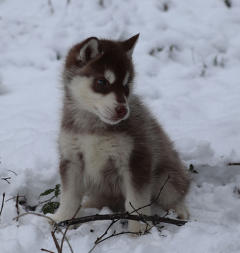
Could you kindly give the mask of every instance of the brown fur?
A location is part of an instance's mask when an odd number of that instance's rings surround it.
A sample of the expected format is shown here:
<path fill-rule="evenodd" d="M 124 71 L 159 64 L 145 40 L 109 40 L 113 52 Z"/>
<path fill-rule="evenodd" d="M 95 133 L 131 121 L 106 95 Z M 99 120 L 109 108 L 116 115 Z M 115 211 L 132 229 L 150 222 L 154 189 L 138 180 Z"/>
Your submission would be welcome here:
<path fill-rule="evenodd" d="M 60 162 L 59 169 L 62 180 L 64 180 L 64 182 L 61 183 L 65 184 L 65 181 L 64 179 L 67 177 L 67 172 L 70 161 L 68 160 L 61 159 Z"/>

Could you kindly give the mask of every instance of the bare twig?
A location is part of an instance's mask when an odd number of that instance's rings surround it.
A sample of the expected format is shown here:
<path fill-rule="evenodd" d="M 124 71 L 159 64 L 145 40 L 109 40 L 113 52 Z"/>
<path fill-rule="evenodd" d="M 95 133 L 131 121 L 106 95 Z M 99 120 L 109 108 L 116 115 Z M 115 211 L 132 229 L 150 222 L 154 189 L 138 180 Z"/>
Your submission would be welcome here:
<path fill-rule="evenodd" d="M 136 209 L 132 204 L 131 202 L 129 203 L 130 205 L 133 209 L 133 211 L 128 214 L 130 215 L 134 213 L 137 213 L 138 215 L 137 217 L 141 218 L 140 222 L 141 221 L 147 224 L 145 231 L 144 232 L 144 234 L 149 232 L 150 231 L 152 227 L 154 227 L 156 223 L 155 222 L 151 222 L 153 223 L 153 226 L 152 226 L 146 221 L 145 216 L 140 213 L 139 210 L 140 210 L 147 207 L 152 205 L 158 200 L 160 195 L 162 191 L 166 185 L 170 177 L 169 178 L 169 174 L 164 183 L 160 189 L 158 194 L 157 195 L 150 203 L 146 205 Z M 113 237 L 113 235 L 114 233 L 114 236 L 120 235 L 126 233 L 132 233 L 130 232 L 125 232 L 117 233 L 114 231 L 115 232 L 111 235 L 103 239 L 105 235 L 107 235 L 108 232 L 113 225 L 121 219 L 122 218 L 117 218 L 119 219 L 113 219 L 103 234 L 99 237 L 98 237 L 94 243 L 94 245 L 90 251 L 88 252 L 90 253 L 94 250 L 97 245 L 106 239 Z M 139 234 L 138 232 L 137 234 Z"/>
<path fill-rule="evenodd" d="M 99 241 L 98 243 L 100 243 L 112 237 L 113 237 L 124 234 L 130 234 L 139 235 L 139 233 L 137 232 L 123 231 L 124 232 L 114 233 L 107 237 Z"/>
<path fill-rule="evenodd" d="M 126 219 L 129 220 L 141 221 L 144 222 L 144 220 L 154 222 L 155 224 L 162 223 L 166 223 L 175 225 L 180 226 L 184 225 L 187 221 L 162 217 L 161 217 L 157 215 L 150 216 L 144 215 L 138 216 L 140 215 L 133 215 L 126 212 L 127 213 L 119 213 L 111 214 L 99 215 L 99 214 L 77 218 L 72 219 L 63 221 L 57 224 L 58 226 L 63 227 L 79 224 L 95 221 L 106 220 Z"/>
<path fill-rule="evenodd" d="M 93 251 L 96 247 L 96 246 L 104 241 L 113 237 L 125 234 L 130 234 L 139 235 L 139 233 L 135 232 L 125 231 L 117 233 L 114 231 L 114 233 L 109 236 L 104 238 L 104 239 L 98 241 L 98 243 L 97 243 L 92 247 L 88 253 L 92 253 Z"/>
<path fill-rule="evenodd" d="M 33 212 L 25 212 L 27 213 L 23 213 L 19 215 L 12 219 L 15 220 L 16 220 L 24 216 L 29 215 L 33 215 L 37 216 L 42 217 L 49 220 L 52 224 L 56 224 L 56 223 L 52 218 L 45 215 Z"/>
<path fill-rule="evenodd" d="M 72 253 L 74 253 L 71 245 L 67 237 L 65 237 L 64 240 L 66 240 L 67 243 L 71 252 Z M 62 235 L 64 235 L 64 231 L 63 233 L 62 231 L 59 227 L 58 230 Z"/>
<path fill-rule="evenodd" d="M 10 177 L 3 177 L 0 179 L 5 180 L 9 185 L 10 183 L 10 181 L 8 181 L 12 178 Z"/>
<path fill-rule="evenodd" d="M 229 8 L 233 7 L 232 6 L 232 1 L 230 0 L 224 0 L 225 5 Z"/>
<path fill-rule="evenodd" d="M 133 206 L 131 202 L 129 202 L 130 206 L 132 207 L 134 212 L 135 212 L 141 217 L 143 217 L 143 216 L 142 213 L 141 213 Z M 148 227 L 152 227 L 151 226 L 145 219 L 144 221 L 144 217 L 143 220 L 143 222 L 147 225 L 145 230 L 144 233 L 146 232 Z"/>
<path fill-rule="evenodd" d="M 142 209 L 150 206 L 154 204 L 159 199 L 160 195 L 161 194 L 163 190 L 170 178 L 169 174 L 165 181 L 161 188 L 160 188 L 159 192 L 155 198 L 148 204 L 139 208 L 138 208 L 131 213 L 133 213 Z"/>
<path fill-rule="evenodd" d="M 0 217 L 1 215 L 3 210 L 5 197 L 5 191 L 2 195 L 2 202 L 0 212 Z"/>
<path fill-rule="evenodd" d="M 19 175 L 14 171 L 9 169 L 8 171 L 11 172 L 16 176 Z"/>
<path fill-rule="evenodd" d="M 67 237 L 66 236 L 67 231 L 69 230 L 69 226 L 67 226 L 67 227 L 64 232 L 63 231 L 62 238 L 60 248 L 61 252 L 62 252 L 64 241 Z M 72 248 L 71 247 L 71 249 L 72 249 Z"/>
<path fill-rule="evenodd" d="M 46 200 L 39 202 L 39 204 L 42 204 L 47 202 L 51 202 L 55 197 L 55 195 L 50 198 Z"/>
<path fill-rule="evenodd" d="M 101 236 L 96 239 L 95 243 L 96 243 L 102 239 L 108 232 L 109 230 L 112 226 L 114 224 L 118 221 L 120 220 L 112 220 L 112 221 L 109 225 L 105 231 Z"/>
<path fill-rule="evenodd" d="M 19 216 L 20 212 L 19 211 L 19 195 L 17 194 L 16 200 L 16 204 L 15 204 L 17 212 L 17 216 Z M 15 220 L 18 221 L 18 219 Z"/>
<path fill-rule="evenodd" d="M 72 253 L 73 251 L 71 246 L 66 236 L 68 230 L 70 226 L 83 223 L 100 220 L 111 220 L 111 222 L 105 231 L 101 236 L 96 239 L 94 246 L 90 251 L 91 252 L 95 248 L 97 244 L 102 242 L 112 237 L 124 234 L 140 234 L 133 232 L 124 232 L 116 233 L 116 231 L 112 234 L 104 238 L 107 234 L 112 225 L 121 219 L 140 221 L 147 223 L 150 220 L 154 225 L 162 222 L 165 223 L 172 224 L 180 226 L 185 224 L 187 222 L 180 220 L 172 219 L 164 217 L 159 217 L 158 215 L 150 216 L 144 215 L 138 212 L 140 210 L 151 205 L 158 200 L 159 197 L 168 180 L 169 180 L 169 175 L 164 183 L 155 199 L 153 199 L 150 203 L 146 205 L 136 209 L 131 205 L 133 207 L 133 211 L 130 213 L 127 212 L 123 213 L 110 214 L 102 215 L 98 215 L 87 216 L 79 218 L 75 218 L 76 215 L 80 208 L 80 206 L 74 215 L 72 219 L 61 222 L 56 224 L 54 220 L 49 217 L 48 216 L 32 212 L 24 213 L 14 218 L 16 220 L 23 216 L 30 214 L 46 218 L 52 222 L 55 226 L 63 235 L 60 246 L 57 240 L 55 234 L 56 230 L 51 232 L 52 237 L 54 241 L 58 253 L 62 253 L 63 248 L 64 240 L 67 242 Z M 66 229 L 63 233 L 60 228 L 62 226 L 66 227 Z M 52 252 L 44 249 L 42 251 Z M 133 213 L 137 213 L 139 215 L 134 215 Z M 149 231 L 146 230 L 145 232 Z"/>
<path fill-rule="evenodd" d="M 55 252 L 42 248 L 39 250 L 50 253 L 54 253 Z"/>
<path fill-rule="evenodd" d="M 51 231 L 51 235 L 55 244 L 56 248 L 58 252 L 58 253 L 62 253 L 61 249 L 55 235 L 54 231 Z"/>
<path fill-rule="evenodd" d="M 229 164 L 228 162 L 228 166 L 240 166 L 240 162 L 230 162 Z"/>
<path fill-rule="evenodd" d="M 133 211 L 129 213 L 132 214 L 136 212 L 138 215 L 139 213 L 138 211 L 146 207 L 150 206 L 156 202 L 159 198 L 160 195 L 162 191 L 166 185 L 170 177 L 169 178 L 169 174 L 168 176 L 164 183 L 160 189 L 158 194 L 157 195 L 155 199 L 154 199 L 148 204 L 144 206 L 137 209 L 134 208 L 131 203 L 129 204 L 132 206 L 133 210 Z M 112 221 L 103 234 L 99 237 L 97 239 L 95 242 L 96 245 L 98 242 L 99 241 L 106 235 L 111 227 L 117 222 L 121 219 L 120 217 L 120 219 L 112 220 Z M 146 221 L 143 222 L 147 223 Z"/>
<path fill-rule="evenodd" d="M 11 200 L 18 198 L 16 197 L 18 196 L 20 198 L 24 198 L 26 201 L 26 197 L 24 195 L 17 195 L 17 196 L 14 196 L 6 200 L 6 202 L 7 202 Z"/>
<path fill-rule="evenodd" d="M 61 252 L 62 252 L 64 240 L 66 239 L 67 240 L 66 234 L 70 226 L 67 226 L 67 227 L 64 232 L 63 235 L 61 242 L 61 247 L 60 245 Z M 80 204 L 73 216 L 72 219 L 74 219 L 78 213 L 81 207 L 81 204 Z M 71 246 L 69 242 L 69 247 L 71 251 L 71 253 L 73 253 L 72 247 Z"/>
<path fill-rule="evenodd" d="M 16 220 L 24 216 L 29 215 L 33 215 L 41 217 L 47 219 L 56 227 L 57 227 L 58 230 L 63 236 L 64 234 L 60 228 L 59 226 L 58 228 L 56 223 L 52 218 L 45 215 L 33 212 L 28 212 L 26 213 L 21 214 L 13 219 L 14 220 Z M 63 238 L 65 239 L 68 245 L 71 252 L 72 253 L 73 253 L 73 250 L 68 239 L 66 238 L 68 237 Z"/>

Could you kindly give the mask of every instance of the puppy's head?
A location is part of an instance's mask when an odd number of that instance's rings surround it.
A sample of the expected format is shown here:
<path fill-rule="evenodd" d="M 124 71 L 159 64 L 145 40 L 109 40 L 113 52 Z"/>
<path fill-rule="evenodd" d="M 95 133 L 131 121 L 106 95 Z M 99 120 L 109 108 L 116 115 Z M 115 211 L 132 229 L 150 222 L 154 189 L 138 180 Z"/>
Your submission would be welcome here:
<path fill-rule="evenodd" d="M 65 91 L 68 97 L 80 108 L 96 115 L 104 122 L 110 124 L 116 124 L 125 119 L 129 116 L 130 110 L 129 112 L 128 100 L 132 90 L 132 82 L 134 75 L 134 71 L 132 61 L 132 53 L 138 38 L 139 34 L 138 34 L 125 41 L 100 40 L 95 37 L 91 37 L 76 45 L 70 50 L 66 59 L 64 74 Z"/>

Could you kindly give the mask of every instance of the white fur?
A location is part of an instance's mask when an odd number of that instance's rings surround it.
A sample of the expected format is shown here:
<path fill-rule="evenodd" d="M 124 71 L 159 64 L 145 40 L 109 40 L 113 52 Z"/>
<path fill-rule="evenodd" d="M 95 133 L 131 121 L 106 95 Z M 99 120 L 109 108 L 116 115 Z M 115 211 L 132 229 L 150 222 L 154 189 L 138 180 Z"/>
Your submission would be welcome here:
<path fill-rule="evenodd" d="M 132 150 L 133 146 L 131 138 L 122 134 L 104 135 L 73 134 L 69 132 L 61 131 L 59 142 L 62 158 L 71 161 L 69 168 L 68 166 L 67 177 L 63 180 L 67 180 L 66 185 L 61 194 L 61 204 L 56 214 L 51 217 L 55 220 L 59 221 L 71 218 L 74 214 L 81 203 L 83 195 L 87 190 L 88 182 L 90 181 L 99 188 L 98 191 L 104 191 L 104 185 L 100 184 L 104 181 L 102 172 L 110 158 L 114 159 L 116 168 L 118 168 L 118 173 L 120 176 L 126 174 L 126 170 L 128 167 L 129 156 Z M 82 153 L 84 158 L 84 167 L 82 171 L 80 168 L 78 153 Z M 127 196 L 132 196 L 128 198 L 134 205 L 138 206 L 140 204 L 135 202 L 130 189 L 130 193 L 126 192 Z M 122 189 L 124 193 L 127 190 Z M 127 189 L 129 188 L 129 184 L 125 184 L 128 186 Z M 126 181 L 130 181 L 128 177 Z M 79 213 L 78 216 L 82 214 Z"/>
<path fill-rule="evenodd" d="M 83 154 L 85 162 L 85 168 L 86 172 L 85 176 L 89 176 L 91 178 L 96 182 L 100 182 L 98 178 L 101 171 L 106 163 L 110 157 L 114 159 L 117 167 L 122 168 L 126 168 L 126 164 L 129 159 L 129 155 L 133 147 L 132 140 L 128 137 L 122 134 L 105 135 L 73 134 L 62 130 L 59 141 L 61 153 L 66 159 L 70 159 L 74 161 L 78 159 L 77 155 L 80 151 Z"/>
<path fill-rule="evenodd" d="M 63 187 L 61 191 L 61 195 L 60 202 L 61 204 L 57 211 L 52 217 L 56 222 L 59 222 L 64 220 L 71 219 L 76 214 L 77 218 L 81 216 L 81 210 L 79 210 L 77 214 L 76 212 L 80 206 L 83 195 L 84 194 L 83 187 L 79 182 L 79 178 L 81 178 L 82 177 L 81 172 L 78 166 L 76 166 L 78 165 L 71 162 L 71 164 L 68 168 L 67 174 L 66 177 L 67 181 L 67 185 L 64 187 L 63 183 L 62 185 Z"/>
<path fill-rule="evenodd" d="M 131 176 L 128 170 L 126 170 L 124 174 L 125 195 L 126 199 L 125 204 L 125 210 L 130 213 L 136 214 L 140 213 L 146 215 L 151 215 L 151 210 L 150 206 L 140 209 L 137 213 L 133 211 L 148 204 L 151 202 L 151 189 L 149 184 L 149 186 L 144 188 L 144 191 L 136 190 L 136 189 L 133 185 L 131 178 Z M 129 223 L 128 227 L 130 232 L 144 232 L 146 225 L 141 223 L 137 221 L 129 221 Z"/>
<path fill-rule="evenodd" d="M 129 74 L 130 75 L 128 71 L 125 76 L 123 81 L 123 85 L 126 86 L 128 82 L 129 78 Z"/>
<path fill-rule="evenodd" d="M 104 77 L 108 80 L 110 84 L 113 84 L 115 82 L 116 78 L 114 72 L 113 72 L 110 70 L 106 70 L 104 74 Z"/>

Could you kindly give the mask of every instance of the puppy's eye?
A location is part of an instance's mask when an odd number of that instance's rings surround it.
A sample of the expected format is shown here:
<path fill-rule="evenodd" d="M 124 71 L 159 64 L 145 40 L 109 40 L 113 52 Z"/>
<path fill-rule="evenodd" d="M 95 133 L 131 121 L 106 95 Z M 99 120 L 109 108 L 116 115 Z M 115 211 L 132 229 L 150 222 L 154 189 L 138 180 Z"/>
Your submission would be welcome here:
<path fill-rule="evenodd" d="M 100 79 L 96 79 L 94 83 L 94 87 L 93 85 L 95 91 L 98 92 L 102 93 L 106 93 L 108 92 L 110 87 L 109 83 L 106 79 L 102 78 L 98 78 Z"/>
<path fill-rule="evenodd" d="M 108 81 L 105 79 L 99 79 L 95 82 L 97 82 L 97 85 L 102 86 L 107 86 L 108 85 Z"/>

